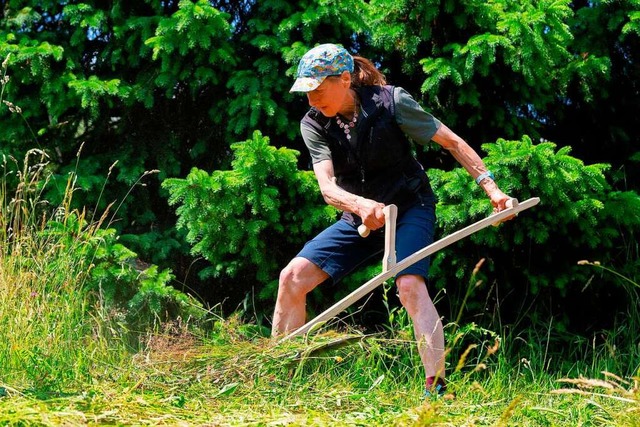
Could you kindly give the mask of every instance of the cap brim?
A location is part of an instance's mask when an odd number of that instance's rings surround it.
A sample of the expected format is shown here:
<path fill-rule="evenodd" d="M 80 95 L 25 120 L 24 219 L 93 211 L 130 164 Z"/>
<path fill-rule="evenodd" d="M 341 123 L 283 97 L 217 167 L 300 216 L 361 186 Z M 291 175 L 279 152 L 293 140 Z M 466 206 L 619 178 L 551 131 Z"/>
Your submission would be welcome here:
<path fill-rule="evenodd" d="M 290 92 L 308 92 L 316 89 L 323 81 L 327 77 L 300 77 L 296 79 L 296 80 L 290 90 Z"/>

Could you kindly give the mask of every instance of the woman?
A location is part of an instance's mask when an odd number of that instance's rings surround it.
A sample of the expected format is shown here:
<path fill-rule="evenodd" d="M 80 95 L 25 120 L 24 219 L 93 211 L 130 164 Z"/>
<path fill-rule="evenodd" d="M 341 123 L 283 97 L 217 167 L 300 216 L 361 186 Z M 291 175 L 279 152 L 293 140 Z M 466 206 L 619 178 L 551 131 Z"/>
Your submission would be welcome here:
<path fill-rule="evenodd" d="M 306 295 L 327 279 L 337 282 L 360 264 L 383 250 L 384 238 L 381 228 L 385 222 L 383 209 L 386 204 L 396 204 L 399 209 L 396 230 L 396 254 L 399 261 L 433 242 L 435 222 L 435 199 L 426 174 L 412 154 L 410 139 L 421 145 L 433 140 L 451 153 L 485 191 L 496 211 L 502 210 L 510 198 L 499 189 L 477 153 L 463 140 L 430 114 L 426 113 L 408 93 L 399 87 L 387 86 L 384 75 L 367 59 L 349 54 L 343 47 L 332 44 L 323 44 L 310 50 L 301 58 L 292 92 L 305 92 L 311 108 L 301 121 L 301 133 L 312 158 L 314 171 L 324 200 L 344 212 L 341 219 L 307 243 L 300 252 L 281 272 L 273 322 L 273 335 L 294 330 L 304 324 Z M 426 393 L 443 394 L 445 389 L 444 335 L 441 321 L 426 287 L 430 260 L 425 259 L 400 272 L 395 280 L 401 302 L 411 317 L 426 378 Z M 366 239 L 358 235 L 357 228 L 362 222 L 374 232 Z"/>

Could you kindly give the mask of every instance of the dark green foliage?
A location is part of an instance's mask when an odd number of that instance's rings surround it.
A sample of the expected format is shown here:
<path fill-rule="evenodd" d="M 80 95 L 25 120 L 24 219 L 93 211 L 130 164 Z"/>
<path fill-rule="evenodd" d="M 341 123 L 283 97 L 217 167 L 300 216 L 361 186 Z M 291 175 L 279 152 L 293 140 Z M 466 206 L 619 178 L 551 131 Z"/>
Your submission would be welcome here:
<path fill-rule="evenodd" d="M 383 46 L 393 41 L 405 56 L 414 60 L 402 63 L 406 73 L 423 72 L 424 78 L 420 85 L 427 104 L 447 123 L 453 123 L 470 129 L 483 140 L 498 136 L 515 137 L 527 133 L 536 135 L 548 105 L 563 97 L 569 81 L 579 80 L 587 91 L 594 78 L 607 71 L 608 59 L 593 55 L 586 61 L 574 56 L 569 47 L 573 36 L 567 21 L 573 14 L 569 1 L 534 1 L 518 2 L 503 0 L 488 2 L 448 2 L 432 1 L 421 2 L 401 1 L 374 18 L 378 26 L 373 27 L 374 44 Z"/>
<path fill-rule="evenodd" d="M 640 35 L 639 24 L 640 2 L 636 0 L 605 0 L 591 1 L 582 0 L 572 2 L 575 13 L 567 22 L 574 36 L 569 47 L 575 58 L 576 77 L 569 83 L 565 96 L 548 108 L 547 120 L 544 124 L 544 137 L 561 144 L 573 146 L 577 157 L 589 162 L 604 162 L 613 164 L 616 174 L 615 188 L 638 190 L 640 183 L 640 169 L 629 158 L 638 151 L 640 134 L 637 125 L 631 124 L 637 121 L 637 113 L 640 109 Z M 585 75 L 584 64 L 591 62 L 595 56 L 609 63 L 604 73 Z"/>
<path fill-rule="evenodd" d="M 20 157 L 20 150 L 38 144 L 49 149 L 53 156 L 52 168 L 59 174 L 46 196 L 54 202 L 61 199 L 67 172 L 75 169 L 75 157 L 81 142 L 85 144 L 82 159 L 78 162 L 80 174 L 77 206 L 94 206 L 99 210 L 115 200 L 124 200 L 118 211 L 119 219 L 112 224 L 120 232 L 127 231 L 129 244 L 146 252 L 145 259 L 166 264 L 170 254 L 148 250 L 150 238 L 165 249 L 181 247 L 173 229 L 174 217 L 167 214 L 157 180 L 148 180 L 131 188 L 147 170 L 158 169 L 160 178 L 186 173 L 194 162 L 224 163 L 227 146 L 213 146 L 211 136 L 226 133 L 224 117 L 220 115 L 227 103 L 225 97 L 214 99 L 213 93 L 222 94 L 231 69 L 237 60 L 229 41 L 232 29 L 231 17 L 206 1 L 165 2 L 161 5 L 150 2 L 92 2 L 78 4 L 26 2 L 19 7 L 11 3 L 6 5 L 0 37 L 3 41 L 0 53 L 4 59 L 9 53 L 8 67 L 11 79 L 6 92 L 8 99 L 21 106 L 30 126 L 25 126 L 17 115 L 3 116 L 2 150 Z M 101 191 L 103 172 L 114 165 L 114 179 Z M 28 127 L 33 129 L 38 138 L 36 142 Z M 104 204 L 100 206 L 95 202 L 100 196 Z"/>
<path fill-rule="evenodd" d="M 160 62 L 160 69 L 155 81 L 158 86 L 166 89 L 166 95 L 170 97 L 175 95 L 182 85 L 192 91 L 191 96 L 197 96 L 197 92 L 202 86 L 209 85 L 215 86 L 220 84 L 220 73 L 209 64 L 218 64 L 221 71 L 234 66 L 238 60 L 227 40 L 231 34 L 232 28 L 229 15 L 215 8 L 206 0 L 193 1 L 180 1 L 177 10 L 172 15 L 158 19 L 155 35 L 145 40 L 144 44 L 153 48 L 152 60 Z M 198 84 L 187 84 L 190 79 L 194 79 Z M 188 59 L 177 62 L 176 58 Z"/>
<path fill-rule="evenodd" d="M 269 144 L 269 139 L 256 131 L 251 139 L 233 144 L 234 159 L 231 170 L 216 170 L 210 174 L 195 167 L 185 179 L 172 178 L 164 181 L 162 186 L 170 192 L 169 204 L 177 205 L 178 227 L 188 230 L 186 238 L 192 245 L 192 254 L 201 255 L 211 263 L 211 267 L 202 271 L 205 275 L 218 278 L 233 278 L 233 281 L 226 280 L 225 292 L 234 292 L 244 297 L 256 280 L 261 288 L 268 284 L 269 293 L 273 292 L 279 270 L 312 233 L 329 224 L 336 215 L 336 210 L 323 204 L 314 175 L 310 172 L 297 170 L 297 151 L 284 148 L 277 149 Z"/>
<path fill-rule="evenodd" d="M 121 201 L 109 223 L 125 246 L 163 271 L 168 268 L 200 294 L 207 289 L 188 273 L 201 267 L 188 256 L 188 244 L 175 226 L 176 219 L 160 183 L 171 177 L 185 178 L 191 169 L 229 172 L 233 142 L 249 138 L 258 128 L 278 146 L 301 151 L 297 166 L 307 170 L 308 155 L 299 137 L 298 122 L 308 106 L 305 97 L 288 93 L 298 59 L 308 48 L 319 42 L 337 42 L 371 59 L 385 72 L 390 83 L 404 87 L 474 147 L 499 138 L 518 140 L 525 134 L 554 141 L 560 147 L 572 146 L 574 156 L 588 164 L 611 164 L 609 182 L 602 181 L 603 166 L 588 167 L 593 188 L 585 188 L 568 153 L 542 144 L 526 176 L 518 155 L 509 164 L 494 160 L 495 169 L 508 170 L 515 178 L 500 177 L 500 184 L 523 200 L 527 190 L 544 198 L 541 208 L 561 207 L 558 235 L 571 236 L 573 243 L 555 246 L 556 229 L 541 229 L 532 237 L 509 223 L 518 242 L 537 242 L 541 252 L 572 258 L 600 247 L 622 271 L 637 265 L 637 231 L 632 210 L 639 184 L 637 114 L 640 108 L 638 55 L 640 51 L 640 2 L 633 0 L 421 1 L 358 0 L 289 2 L 281 0 L 216 0 L 41 2 L 25 0 L 0 2 L 0 58 L 3 62 L 2 100 L 13 104 L 0 104 L 0 153 L 19 158 L 34 146 L 48 151 L 53 182 L 44 196 L 55 207 L 64 197 L 68 173 L 78 173 L 73 207 L 102 211 L 114 201 Z M 229 249 L 219 245 L 211 287 L 217 289 L 211 303 L 223 300 L 229 287 L 247 292 L 259 276 L 262 283 L 269 282 L 310 233 L 278 242 L 275 254 L 242 252 L 241 244 L 259 251 L 271 251 L 271 235 L 282 235 L 275 223 L 297 225 L 289 219 L 300 206 L 275 202 L 276 196 L 267 192 L 259 197 L 273 201 L 256 211 L 259 217 L 243 237 L 232 230 Z M 470 211 L 442 208 L 443 227 L 452 227 L 487 212 L 486 200 L 474 190 Z M 522 254 L 515 258 L 531 271 L 530 280 L 537 290 L 550 285 L 552 272 L 545 271 L 542 278 L 532 278 L 542 267 L 531 264 Z M 436 150 L 419 154 L 427 166 L 451 170 L 452 159 Z M 460 179 L 460 185 L 442 191 L 445 196 L 473 187 L 465 172 L 456 170 L 445 176 Z M 468 264 L 451 258 L 454 271 L 465 271 L 483 252 L 476 248 Z M 508 262 L 499 267 L 505 281 L 522 266 Z M 558 286 L 566 293 L 570 267 L 561 270 Z M 490 230 L 484 238 L 497 248 L 500 237 Z M 182 228 L 204 240 L 208 223 L 201 230 Z M 576 283 L 589 274 L 574 266 Z M 567 179 L 573 186 L 555 187 L 550 182 Z M 318 199 L 317 210 L 323 206 L 315 189 L 304 194 Z M 234 208 L 246 217 L 254 205 Z M 248 194 L 236 193 L 235 198 L 250 204 Z M 106 169 L 114 172 L 106 184 L 102 178 Z M 569 164 L 567 173 L 559 166 L 561 161 Z M 541 219 L 550 223 L 555 213 Z M 542 157 L 551 150 L 549 163 Z M 233 273 L 233 287 L 226 280 Z M 542 179 L 548 172 L 554 181 Z"/>
<path fill-rule="evenodd" d="M 602 164 L 585 165 L 581 160 L 569 155 L 570 149 L 565 147 L 559 149 L 551 142 L 532 143 L 530 138 L 525 137 L 520 141 L 499 140 L 494 144 L 486 144 L 482 147 L 487 151 L 486 164 L 495 174 L 504 191 L 521 200 L 536 196 L 541 198 L 541 204 L 525 212 L 517 218 L 498 227 L 484 230 L 436 255 L 433 261 L 432 277 L 437 287 L 455 290 L 449 296 L 455 302 L 465 283 L 480 258 L 488 258 L 489 280 L 497 280 L 503 296 L 513 291 L 518 295 L 541 294 L 542 300 L 553 295 L 559 300 L 576 298 L 588 284 L 593 305 L 611 292 L 611 281 L 605 278 L 593 279 L 592 272 L 577 264 L 582 259 L 597 259 L 608 264 L 626 265 L 630 259 L 623 252 L 640 228 L 640 198 L 636 192 L 613 192 L 605 174 L 609 166 Z M 431 170 L 430 175 L 439 198 L 438 212 L 440 233 L 445 235 L 491 213 L 491 205 L 462 168 L 450 172 Z"/>

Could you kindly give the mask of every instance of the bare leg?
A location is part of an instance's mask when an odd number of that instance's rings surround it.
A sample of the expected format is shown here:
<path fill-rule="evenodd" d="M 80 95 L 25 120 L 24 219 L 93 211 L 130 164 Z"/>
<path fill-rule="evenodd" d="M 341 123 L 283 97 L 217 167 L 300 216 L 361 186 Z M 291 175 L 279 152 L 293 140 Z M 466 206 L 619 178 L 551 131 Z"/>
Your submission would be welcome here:
<path fill-rule="evenodd" d="M 425 377 L 445 377 L 444 342 L 444 336 L 442 322 L 429 295 L 423 277 L 416 275 L 404 275 L 397 278 L 396 283 L 398 288 L 400 300 L 407 311 L 413 322 L 415 336 L 418 343 L 418 349 L 425 371 Z"/>
<path fill-rule="evenodd" d="M 328 275 L 317 266 L 305 258 L 296 257 L 280 272 L 278 294 L 273 317 L 272 334 L 274 336 L 294 330 L 305 324 L 306 315 L 306 295 L 322 282 L 329 277 Z"/>

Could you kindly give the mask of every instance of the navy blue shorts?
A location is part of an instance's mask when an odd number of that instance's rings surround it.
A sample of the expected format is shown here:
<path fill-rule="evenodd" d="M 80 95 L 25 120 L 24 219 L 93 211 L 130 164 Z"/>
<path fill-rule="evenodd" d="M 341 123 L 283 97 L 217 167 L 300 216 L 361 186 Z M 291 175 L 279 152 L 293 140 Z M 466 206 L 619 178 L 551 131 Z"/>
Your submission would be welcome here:
<path fill-rule="evenodd" d="M 371 232 L 367 238 L 363 238 L 358 234 L 357 225 L 343 218 L 327 228 L 306 244 L 297 256 L 305 258 L 312 262 L 328 274 L 335 283 L 362 264 L 378 255 L 381 263 L 384 249 L 384 227 Z M 427 196 L 422 198 L 406 211 L 398 217 L 396 224 L 396 259 L 400 261 L 433 242 L 435 226 L 435 197 Z M 408 274 L 420 275 L 427 279 L 429 267 L 429 256 L 399 272 L 397 276 Z"/>

